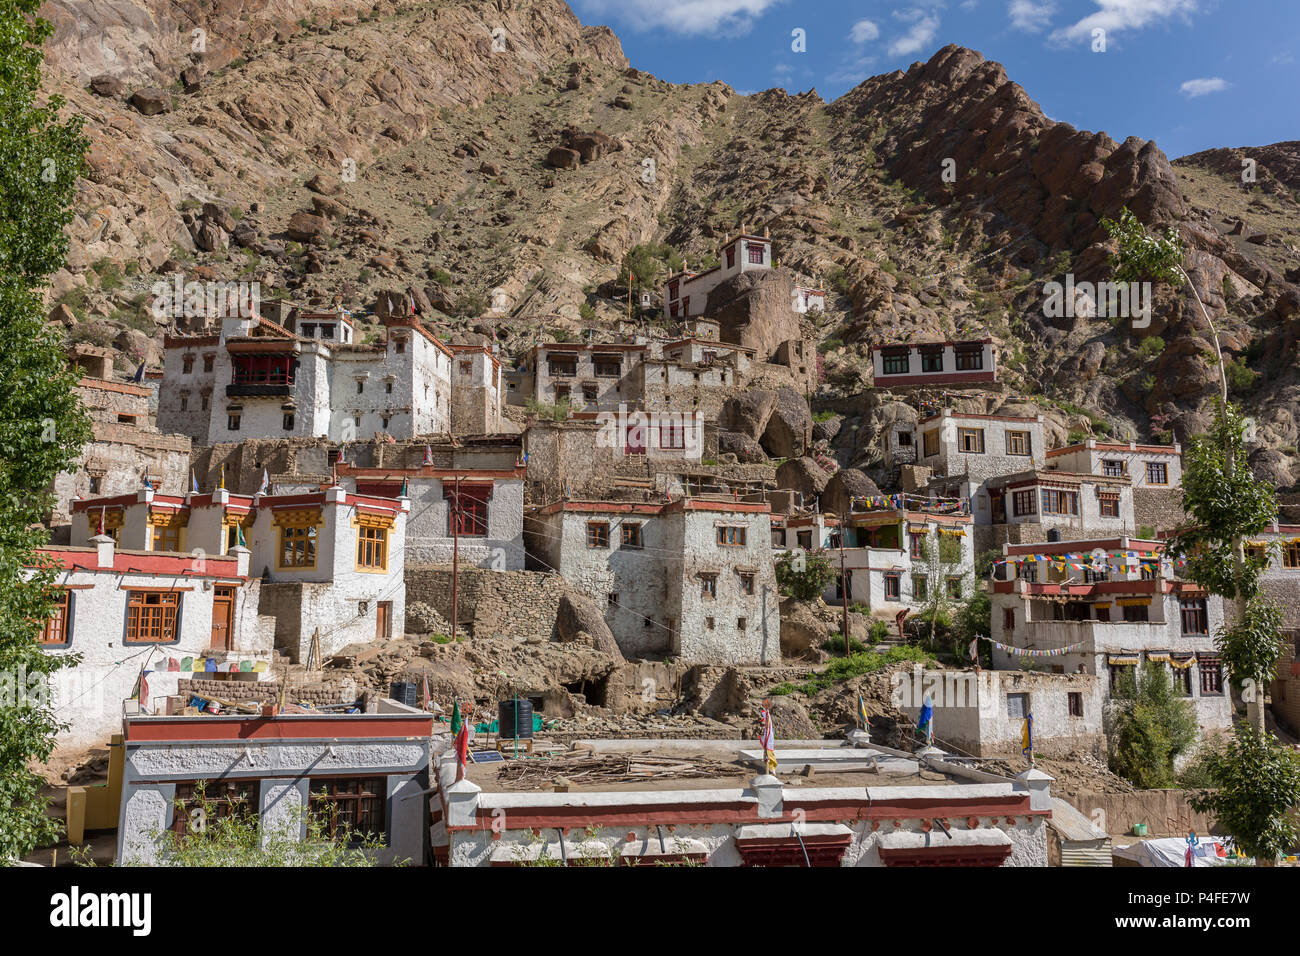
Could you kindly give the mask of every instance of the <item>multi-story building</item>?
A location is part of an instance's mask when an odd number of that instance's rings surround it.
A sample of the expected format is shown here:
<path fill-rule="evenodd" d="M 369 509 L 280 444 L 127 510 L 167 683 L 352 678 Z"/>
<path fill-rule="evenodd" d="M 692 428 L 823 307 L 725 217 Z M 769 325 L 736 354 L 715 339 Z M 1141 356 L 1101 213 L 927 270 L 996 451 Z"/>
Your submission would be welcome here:
<path fill-rule="evenodd" d="M 742 228 L 742 234 L 725 240 L 719 252 L 719 265 L 699 273 L 686 271 L 670 275 L 664 284 L 663 301 L 663 313 L 665 317 L 687 319 L 701 315 L 705 312 L 709 293 L 721 283 L 746 272 L 766 270 L 773 268 L 773 244 L 770 237 L 745 234 Z M 796 286 L 791 308 L 799 313 L 825 309 L 825 293 L 822 289 Z"/>
<path fill-rule="evenodd" d="M 771 545 L 769 505 L 696 497 L 663 503 L 560 501 L 525 516 L 525 536 L 531 560 L 541 569 L 558 571 L 569 584 L 606 606 L 606 620 L 623 653 L 630 657 L 668 655 L 688 661 L 740 664 L 766 663 L 780 658 L 779 614 Z"/>
<path fill-rule="evenodd" d="M 1044 417 L 1040 414 L 1034 418 L 960 413 L 947 409 L 921 419 L 912 427 L 898 423 L 885 437 L 885 459 L 887 464 L 913 463 L 930 470 L 935 478 L 942 478 L 951 496 L 974 498 L 976 490 L 988 478 L 1044 467 L 1045 457 Z"/>
<path fill-rule="evenodd" d="M 1215 634 L 1225 619 L 1222 599 L 1178 578 L 1161 542 L 1118 536 L 1037 544 L 1004 544 L 1003 561 L 992 585 L 991 639 L 1007 647 L 1039 652 L 1039 656 L 1030 658 L 994 646 L 993 661 L 997 669 L 1020 669 L 1023 664 L 1044 661 L 1043 668 L 1058 673 L 1090 673 L 1103 677 L 1107 696 L 1115 695 L 1125 674 L 1147 661 L 1168 667 L 1177 689 L 1194 705 L 1200 726 L 1207 731 L 1231 726 L 1232 708 L 1224 667 L 1215 646 Z"/>
<path fill-rule="evenodd" d="M 974 591 L 974 552 L 971 515 L 960 510 L 937 514 L 916 500 L 899 508 L 892 505 L 866 508 L 837 519 L 820 513 L 802 518 L 789 517 L 773 529 L 773 545 L 780 550 L 821 550 L 839 568 L 841 526 L 844 534 L 843 562 L 844 572 L 827 585 L 823 597 L 829 604 L 842 602 L 847 585 L 849 602 L 863 605 L 882 618 L 895 619 L 899 613 L 927 605 L 940 587 L 954 603 L 968 599 Z"/>
<path fill-rule="evenodd" d="M 150 402 L 153 390 L 141 384 L 114 381 L 111 351 L 82 344 L 72 350 L 70 360 L 84 372 L 75 390 L 91 421 L 92 435 L 73 467 L 55 477 L 51 489 L 55 499 L 49 519 L 56 541 L 67 542 L 67 525 L 71 518 L 71 501 L 80 496 L 114 495 L 137 489 L 146 481 L 159 490 L 178 493 L 187 487 L 191 441 L 185 434 L 164 434 L 154 427 Z"/>
<path fill-rule="evenodd" d="M 1005 526 L 1000 529 L 1010 540 L 1031 541 L 1118 535 L 1135 531 L 1133 489 L 1130 478 L 1043 470 L 1031 470 L 989 479 L 983 486 L 988 499 L 987 511 L 983 506 L 983 492 L 976 502 L 976 523 L 982 525 Z"/>
<path fill-rule="evenodd" d="M 234 672 L 230 677 L 252 680 L 265 676 L 271 656 L 274 622 L 259 616 L 261 582 L 249 575 L 249 550 L 238 547 L 222 552 L 188 554 L 120 548 L 109 535 L 91 535 L 78 546 L 52 546 L 39 549 L 40 563 L 55 566 L 56 610 L 37 636 L 44 651 L 57 656 L 76 655 L 77 663 L 56 673 L 52 682 L 54 713 L 66 727 L 59 735 L 60 745 L 85 746 L 102 743 L 120 728 L 124 710 L 149 710 L 156 700 L 176 693 L 178 680 L 215 671 Z"/>
<path fill-rule="evenodd" d="M 1046 458 L 1046 468 L 1079 474 L 1090 474 L 1131 480 L 1135 524 L 1138 529 L 1149 528 L 1146 533 L 1173 529 L 1184 520 L 1181 488 L 1182 470 L 1182 450 L 1180 445 L 1145 445 L 1132 442 L 1122 443 L 1100 442 L 1090 438 L 1086 442 L 1048 451 Z"/>
<path fill-rule="evenodd" d="M 201 560 L 231 553 L 242 537 L 250 552 L 248 575 L 262 578 L 260 612 L 276 617 L 274 645 L 296 661 L 306 660 L 315 635 L 325 657 L 347 644 L 401 636 L 405 618 L 405 528 L 411 500 L 351 494 L 339 486 L 319 491 L 286 495 L 235 495 L 221 488 L 209 494 L 162 495 L 145 488 L 135 494 L 74 502 L 73 544 L 82 544 L 101 531 L 121 547 L 147 553 L 188 553 Z"/>
<path fill-rule="evenodd" d="M 979 340 L 971 340 L 919 343 L 873 344 L 871 349 L 875 387 L 972 385 L 995 382 L 997 378 L 997 356 L 991 337 Z"/>
<path fill-rule="evenodd" d="M 409 498 L 412 506 L 405 527 L 405 551 L 407 564 L 439 564 L 452 562 L 454 549 L 461 564 L 503 571 L 524 569 L 525 559 L 523 528 L 525 469 L 518 467 L 511 469 L 450 469 L 427 465 L 415 467 L 364 467 L 341 462 L 337 467 L 339 485 L 357 494 L 374 497 Z"/>
<path fill-rule="evenodd" d="M 466 433 L 481 433 L 500 421 L 500 367 L 495 358 L 474 347 L 456 350 L 439 340 L 412 314 L 385 318 L 386 337 L 372 346 L 354 343 L 348 314 L 299 313 L 295 321 L 296 332 L 260 318 L 226 317 L 218 329 L 198 334 L 173 334 L 165 337 L 164 384 L 159 397 L 159 425 L 186 434 L 199 443 L 236 442 L 251 438 L 323 437 L 347 443 L 382 433 L 398 439 L 455 432 L 459 424 L 452 404 L 461 409 L 459 420 Z M 452 402 L 458 388 L 460 401 Z"/>

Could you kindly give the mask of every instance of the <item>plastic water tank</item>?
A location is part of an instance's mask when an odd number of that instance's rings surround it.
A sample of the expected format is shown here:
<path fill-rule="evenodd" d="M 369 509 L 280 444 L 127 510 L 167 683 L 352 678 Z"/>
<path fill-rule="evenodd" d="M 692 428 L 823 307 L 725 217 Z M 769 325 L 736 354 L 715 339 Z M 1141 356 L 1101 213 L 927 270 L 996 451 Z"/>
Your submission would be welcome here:
<path fill-rule="evenodd" d="M 417 686 L 414 682 L 404 681 L 391 682 L 389 696 L 394 700 L 405 705 L 413 707 L 418 706 L 417 693 Z"/>
<path fill-rule="evenodd" d="M 499 739 L 531 739 L 533 735 L 533 705 L 531 699 L 518 698 L 498 702 L 498 715 Z"/>

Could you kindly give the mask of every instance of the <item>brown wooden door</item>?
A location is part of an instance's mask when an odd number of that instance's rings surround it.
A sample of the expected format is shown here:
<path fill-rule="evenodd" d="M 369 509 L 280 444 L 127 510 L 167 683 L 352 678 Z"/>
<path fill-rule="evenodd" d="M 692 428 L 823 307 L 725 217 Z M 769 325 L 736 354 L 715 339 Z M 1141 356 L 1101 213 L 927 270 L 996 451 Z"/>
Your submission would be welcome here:
<path fill-rule="evenodd" d="M 376 608 L 377 613 L 376 622 L 376 639 L 383 640 L 389 639 L 391 635 L 390 631 L 391 625 L 391 602 L 378 602 Z"/>
<path fill-rule="evenodd" d="M 215 587 L 213 594 L 213 605 L 211 639 L 210 645 L 212 649 L 229 650 L 233 648 L 233 619 L 234 589 L 230 587 Z"/>

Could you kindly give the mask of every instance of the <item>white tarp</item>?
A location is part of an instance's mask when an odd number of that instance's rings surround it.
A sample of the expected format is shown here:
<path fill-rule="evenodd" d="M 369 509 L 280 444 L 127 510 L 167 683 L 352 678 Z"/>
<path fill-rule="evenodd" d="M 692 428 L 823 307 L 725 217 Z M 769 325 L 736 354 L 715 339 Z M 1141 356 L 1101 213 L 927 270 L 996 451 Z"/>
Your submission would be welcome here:
<path fill-rule="evenodd" d="M 1186 867 L 1186 856 L 1188 845 L 1185 838 L 1161 838 L 1137 842 L 1125 847 L 1114 846 L 1113 854 L 1123 859 L 1134 861 L 1145 867 Z M 1194 850 L 1193 867 L 1204 867 L 1222 865 L 1232 858 L 1227 855 L 1219 856 L 1223 844 L 1215 837 L 1201 837 Z"/>

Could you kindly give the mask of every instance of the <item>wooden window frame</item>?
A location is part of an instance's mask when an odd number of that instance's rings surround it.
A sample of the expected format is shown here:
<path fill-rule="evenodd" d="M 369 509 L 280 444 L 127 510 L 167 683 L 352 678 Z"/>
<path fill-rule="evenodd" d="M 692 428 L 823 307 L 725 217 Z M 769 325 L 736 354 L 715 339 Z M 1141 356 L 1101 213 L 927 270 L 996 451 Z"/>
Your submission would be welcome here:
<path fill-rule="evenodd" d="M 1168 467 L 1167 463 L 1155 461 L 1146 461 L 1146 477 L 1148 485 L 1161 486 L 1166 486 L 1169 484 L 1168 475 Z M 1157 481 L 1153 479 L 1153 471 L 1157 470 L 1162 479 Z"/>
<path fill-rule="evenodd" d="M 901 572 L 887 572 L 883 574 L 884 584 L 884 596 L 886 600 L 901 600 Z"/>
<path fill-rule="evenodd" d="M 701 597 L 716 600 L 717 596 L 718 574 L 715 572 L 701 572 L 699 576 L 701 583 Z"/>
<path fill-rule="evenodd" d="M 73 597 L 70 589 L 60 588 L 50 617 L 43 621 L 37 642 L 43 647 L 50 648 L 68 647 L 71 643 L 72 637 L 71 630 L 73 603 Z"/>
<path fill-rule="evenodd" d="M 1008 456 L 1032 457 L 1032 433 L 1028 431 L 1007 431 L 1006 436 L 1006 447 Z"/>
<path fill-rule="evenodd" d="M 1208 606 L 1207 599 L 1202 597 L 1193 598 L 1180 598 L 1179 602 L 1180 618 L 1180 631 L 1182 635 L 1209 635 Z"/>
<path fill-rule="evenodd" d="M 882 375 L 905 375 L 910 373 L 910 353 L 902 354 L 883 354 L 882 359 Z"/>
<path fill-rule="evenodd" d="M 932 429 L 922 434 L 923 442 L 922 457 L 928 458 L 938 456 L 940 449 L 940 433 L 939 429 Z"/>
<path fill-rule="evenodd" d="M 984 429 L 980 428 L 958 427 L 958 450 L 964 454 L 984 454 L 986 449 L 985 442 Z M 970 439 L 976 439 L 977 448 L 968 447 Z"/>
<path fill-rule="evenodd" d="M 717 529 L 717 543 L 718 547 L 743 548 L 747 546 L 747 526 L 719 525 Z"/>
<path fill-rule="evenodd" d="M 1224 692 L 1222 663 L 1220 658 L 1198 658 L 1197 665 L 1201 696 L 1222 696 Z"/>
<path fill-rule="evenodd" d="M 643 524 L 639 522 L 622 522 L 620 535 L 621 547 L 636 550 L 644 549 L 643 530 Z"/>
<path fill-rule="evenodd" d="M 177 782 L 172 805 L 172 821 L 169 829 L 179 840 L 191 835 L 190 821 L 192 812 L 205 806 L 208 811 L 215 811 L 215 819 L 227 819 L 238 815 L 255 822 L 259 815 L 260 780 L 256 778 L 229 778 L 221 780 L 202 780 Z M 209 815 L 204 826 L 210 826 L 214 816 Z M 198 794 L 200 790 L 203 795 L 200 805 Z"/>
<path fill-rule="evenodd" d="M 324 836 L 337 840 L 340 829 L 340 809 L 347 805 L 353 821 L 350 831 L 354 843 L 369 837 L 387 841 L 387 810 L 388 796 L 386 775 L 318 778 L 311 778 L 309 785 L 309 807 L 320 815 Z M 355 787 L 355 792 L 342 791 L 348 787 Z M 359 822 L 366 819 L 364 826 Z"/>
<path fill-rule="evenodd" d="M 356 571 L 364 573 L 386 573 L 388 569 L 388 551 L 389 537 L 387 528 L 374 524 L 363 523 L 357 529 Z"/>
<path fill-rule="evenodd" d="M 278 570 L 295 571 L 314 570 L 317 566 L 321 525 L 314 523 L 297 522 L 282 524 L 278 529 L 278 545 L 276 559 Z M 286 562 L 286 555 L 293 555 L 295 560 Z M 301 560 L 297 557 L 301 553 Z"/>
<path fill-rule="evenodd" d="M 588 549 L 606 549 L 610 548 L 609 522 L 589 520 L 586 524 L 586 540 Z"/>
<path fill-rule="evenodd" d="M 739 584 L 740 590 L 743 595 L 751 596 L 755 594 L 756 576 L 755 572 L 738 571 Z"/>
<path fill-rule="evenodd" d="M 1034 489 L 1012 491 L 1012 504 L 1015 516 L 1019 517 L 1038 514 L 1038 497 Z"/>
<path fill-rule="evenodd" d="M 130 589 L 127 593 L 127 613 L 124 644 L 133 645 L 164 645 L 177 643 L 180 638 L 179 632 L 181 595 L 179 591 L 152 589 Z M 158 634 L 157 638 L 141 635 L 155 630 Z"/>

